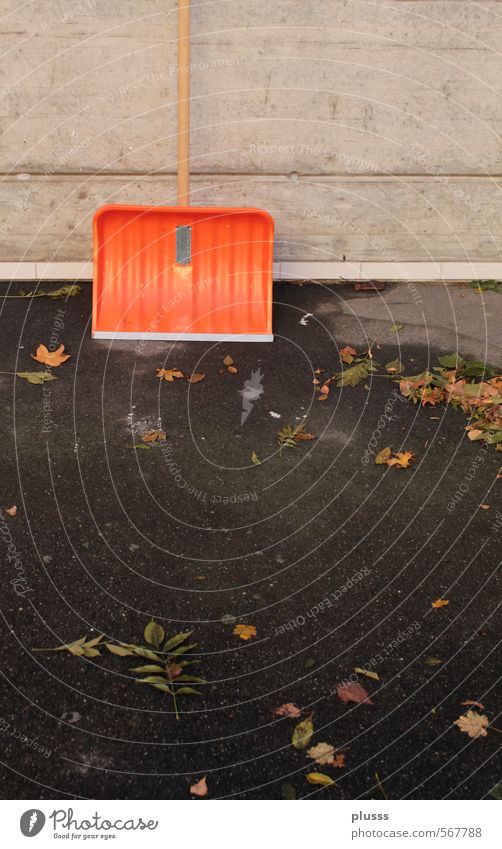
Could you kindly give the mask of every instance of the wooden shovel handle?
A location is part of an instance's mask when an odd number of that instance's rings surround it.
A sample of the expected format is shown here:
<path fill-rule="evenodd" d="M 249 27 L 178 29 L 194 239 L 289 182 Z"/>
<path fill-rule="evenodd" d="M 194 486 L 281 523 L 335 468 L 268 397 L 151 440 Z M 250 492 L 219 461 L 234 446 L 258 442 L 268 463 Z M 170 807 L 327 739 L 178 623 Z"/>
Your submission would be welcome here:
<path fill-rule="evenodd" d="M 178 206 L 189 206 L 189 166 L 190 144 L 190 0 L 178 0 L 178 157 L 177 170 L 178 192 Z"/>

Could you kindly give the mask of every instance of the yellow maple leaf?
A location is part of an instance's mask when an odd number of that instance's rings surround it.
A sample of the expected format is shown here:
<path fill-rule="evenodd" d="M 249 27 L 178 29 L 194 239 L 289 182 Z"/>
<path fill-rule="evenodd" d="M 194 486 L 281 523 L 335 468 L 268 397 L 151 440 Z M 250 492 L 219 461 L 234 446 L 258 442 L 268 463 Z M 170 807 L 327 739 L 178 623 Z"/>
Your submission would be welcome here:
<path fill-rule="evenodd" d="M 184 377 L 183 373 L 177 369 L 157 369 L 157 378 L 170 382 L 172 382 L 177 379 L 180 379 Z"/>
<path fill-rule="evenodd" d="M 409 451 L 405 451 L 403 452 L 398 452 L 395 457 L 392 458 L 387 461 L 387 465 L 392 466 L 399 468 L 408 468 L 414 460 L 415 456 L 413 452 Z"/>
<path fill-rule="evenodd" d="M 458 727 L 461 732 L 467 733 L 469 737 L 474 738 L 481 736 L 488 736 L 485 728 L 489 725 L 489 721 L 486 715 L 481 715 L 474 711 L 469 711 L 464 715 L 459 717 L 454 723 Z"/>
<path fill-rule="evenodd" d="M 252 625 L 240 624 L 236 624 L 233 630 L 234 635 L 239 636 L 242 640 L 247 640 L 255 636 L 257 632 L 255 627 Z"/>
<path fill-rule="evenodd" d="M 62 343 L 57 350 L 50 352 L 45 345 L 41 344 L 37 347 L 36 355 L 31 354 L 31 357 L 35 360 L 46 365 L 53 367 L 58 367 L 70 358 L 71 355 L 63 354 L 65 347 Z"/>

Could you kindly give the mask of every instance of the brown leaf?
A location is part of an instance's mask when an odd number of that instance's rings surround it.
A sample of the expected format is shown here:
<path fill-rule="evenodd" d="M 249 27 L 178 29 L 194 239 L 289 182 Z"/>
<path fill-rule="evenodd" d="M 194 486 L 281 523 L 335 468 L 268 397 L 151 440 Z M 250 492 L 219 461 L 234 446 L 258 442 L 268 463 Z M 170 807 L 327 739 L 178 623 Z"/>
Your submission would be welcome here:
<path fill-rule="evenodd" d="M 203 373 L 194 373 L 187 379 L 189 383 L 194 384 L 200 382 L 205 379 L 205 374 Z"/>
<path fill-rule="evenodd" d="M 178 676 L 183 672 L 183 667 L 176 664 L 171 664 L 166 667 L 166 671 L 167 677 L 171 680 L 175 679 Z"/>
<path fill-rule="evenodd" d="M 484 503 L 479 505 L 480 509 L 487 510 L 491 509 L 490 506 L 491 505 L 485 504 Z"/>
<path fill-rule="evenodd" d="M 474 738 L 481 736 L 488 736 L 487 733 L 486 728 L 489 724 L 489 720 L 485 715 L 481 715 L 473 711 L 469 711 L 464 715 L 459 717 L 454 723 L 462 733 L 467 733 L 469 737 Z"/>
<path fill-rule="evenodd" d="M 316 438 L 313 434 L 306 432 L 298 432 L 295 438 L 296 442 L 311 441 L 315 439 Z"/>
<path fill-rule="evenodd" d="M 374 704 L 366 690 L 357 682 L 349 682 L 337 686 L 337 693 L 338 697 L 342 702 L 347 703 L 352 701 L 358 703 Z"/>
<path fill-rule="evenodd" d="M 432 608 L 436 609 L 440 609 L 441 608 L 449 605 L 449 600 L 441 599 L 437 599 L 437 600 L 431 603 Z"/>
<path fill-rule="evenodd" d="M 274 715 L 281 716 L 286 716 L 291 718 L 298 719 L 301 717 L 301 710 L 295 704 L 291 703 L 287 703 L 278 707 L 273 710 Z"/>
<path fill-rule="evenodd" d="M 233 358 L 229 355 L 228 355 L 224 358 L 223 362 L 225 366 L 232 366 L 234 363 Z"/>
<path fill-rule="evenodd" d="M 477 701 L 469 700 L 465 700 L 461 702 L 461 706 L 473 706 L 478 708 L 484 712 L 485 708 L 482 703 L 481 703 Z"/>
<path fill-rule="evenodd" d="M 157 378 L 170 382 L 174 382 L 176 379 L 180 379 L 184 377 L 183 373 L 177 369 L 157 369 Z"/>
<path fill-rule="evenodd" d="M 36 355 L 31 354 L 31 357 L 35 360 L 46 365 L 53 367 L 58 367 L 70 358 L 71 355 L 63 354 L 65 347 L 62 343 L 58 349 L 52 352 L 49 352 L 45 345 L 41 344 L 37 347 Z"/>
<path fill-rule="evenodd" d="M 341 361 L 346 364 L 350 365 L 353 361 L 354 357 L 357 356 L 357 351 L 351 346 L 345 346 L 339 353 Z"/>
<path fill-rule="evenodd" d="M 152 443 L 158 441 L 166 441 L 166 433 L 162 431 L 154 429 L 150 429 L 144 433 L 142 438 L 143 442 L 148 443 Z"/>
<path fill-rule="evenodd" d="M 190 793 L 198 797 L 204 797 L 208 794 L 208 789 L 206 780 L 206 776 L 205 776 L 196 783 L 190 787 Z"/>
<path fill-rule="evenodd" d="M 17 515 L 18 509 L 16 505 L 11 506 L 13 507 L 7 508 L 6 507 L 5 511 L 9 516 L 14 517 Z"/>
<path fill-rule="evenodd" d="M 239 371 L 238 370 L 235 366 L 228 366 L 227 369 L 228 372 L 234 374 L 235 374 Z"/>

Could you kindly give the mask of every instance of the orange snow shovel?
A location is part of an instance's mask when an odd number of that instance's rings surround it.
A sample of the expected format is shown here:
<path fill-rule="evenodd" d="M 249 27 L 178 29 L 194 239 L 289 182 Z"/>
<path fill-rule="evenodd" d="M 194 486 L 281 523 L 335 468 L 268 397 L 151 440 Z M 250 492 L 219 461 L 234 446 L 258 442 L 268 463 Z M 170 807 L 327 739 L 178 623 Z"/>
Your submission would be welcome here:
<path fill-rule="evenodd" d="M 273 220 L 269 213 L 259 209 L 203 207 L 189 207 L 190 57 L 190 0 L 179 0 L 178 23 L 178 207 L 107 205 L 99 209 L 94 215 L 94 266 L 92 335 L 94 339 L 272 341 L 272 282 Z"/>

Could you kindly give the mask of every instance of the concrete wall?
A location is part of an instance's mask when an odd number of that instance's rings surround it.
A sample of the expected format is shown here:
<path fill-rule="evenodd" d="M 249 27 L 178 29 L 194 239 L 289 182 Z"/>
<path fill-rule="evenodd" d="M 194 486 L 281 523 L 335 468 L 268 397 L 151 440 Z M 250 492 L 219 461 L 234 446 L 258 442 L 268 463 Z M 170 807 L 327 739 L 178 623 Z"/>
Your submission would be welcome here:
<path fill-rule="evenodd" d="M 498 260 L 502 226 L 502 58 L 502 3 L 489 0 L 478 5 L 466 0 L 230 0 L 193 1 L 192 20 L 192 203 L 266 207 L 277 220 L 276 257 L 284 261 L 443 261 Z M 176 3 L 171 0 L 40 0 L 28 5 L 12 0 L 0 0 L 1 23 L 0 106 L 0 261 L 85 261 L 91 256 L 91 219 L 94 209 L 105 202 L 175 203 L 176 59 Z"/>

